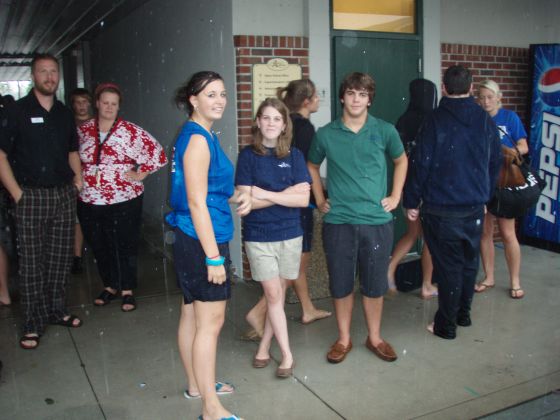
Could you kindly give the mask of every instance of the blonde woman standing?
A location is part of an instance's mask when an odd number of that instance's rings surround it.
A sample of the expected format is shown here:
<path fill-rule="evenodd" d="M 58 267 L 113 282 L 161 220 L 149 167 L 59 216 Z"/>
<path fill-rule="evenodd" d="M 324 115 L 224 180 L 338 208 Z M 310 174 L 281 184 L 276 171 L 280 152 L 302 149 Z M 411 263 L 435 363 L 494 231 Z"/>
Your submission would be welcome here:
<path fill-rule="evenodd" d="M 497 220 L 498 225 L 503 242 L 506 260 L 510 276 L 510 297 L 514 299 L 522 299 L 525 293 L 521 287 L 520 280 L 521 251 L 516 235 L 514 218 L 507 218 L 497 217 L 487 211 L 485 218 L 483 235 L 481 241 L 481 254 L 485 278 L 475 286 L 475 291 L 479 293 L 485 292 L 495 286 L 494 270 L 495 252 L 493 240 L 494 220 Z M 486 80 L 479 85 L 478 99 L 481 106 L 492 117 L 498 128 L 502 145 L 511 148 L 516 148 L 521 155 L 528 153 L 527 134 L 518 116 L 513 112 L 502 108 L 501 100 L 502 94 L 498 84 L 491 80 Z"/>

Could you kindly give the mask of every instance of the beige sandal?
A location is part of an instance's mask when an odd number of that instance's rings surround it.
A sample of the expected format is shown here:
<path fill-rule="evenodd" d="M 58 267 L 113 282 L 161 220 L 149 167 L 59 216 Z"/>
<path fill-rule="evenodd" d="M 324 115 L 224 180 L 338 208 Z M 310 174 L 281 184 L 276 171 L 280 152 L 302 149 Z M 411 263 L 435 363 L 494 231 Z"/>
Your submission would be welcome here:
<path fill-rule="evenodd" d="M 481 293 L 485 292 L 490 289 L 494 288 L 495 286 L 494 284 L 490 285 L 483 282 L 482 282 L 475 284 L 475 292 L 477 293 Z"/>

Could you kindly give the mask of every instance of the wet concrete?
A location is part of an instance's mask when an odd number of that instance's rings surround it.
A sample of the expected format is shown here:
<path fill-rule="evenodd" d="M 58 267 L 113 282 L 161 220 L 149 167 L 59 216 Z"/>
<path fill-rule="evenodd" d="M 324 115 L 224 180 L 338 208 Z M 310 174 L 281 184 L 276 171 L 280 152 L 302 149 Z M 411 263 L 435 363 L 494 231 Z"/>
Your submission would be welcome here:
<path fill-rule="evenodd" d="M 500 410 L 532 399 L 524 408 L 534 419 L 550 413 L 550 398 L 538 398 L 560 388 L 559 256 L 553 253 L 525 246 L 522 250 L 522 284 L 527 296 L 521 300 L 512 300 L 508 293 L 507 271 L 501 250 L 497 249 L 496 270 L 497 286 L 485 293 L 476 295 L 472 314 L 473 326 L 459 329 L 456 341 L 446 341 L 430 335 L 425 329 L 437 307 L 437 302 L 420 300 L 418 293 L 403 293 L 385 301 L 382 334 L 397 350 L 400 359 L 393 363 L 382 362 L 363 346 L 367 334 L 359 297 L 356 301 L 352 331 L 354 348 L 343 363 L 331 366 L 325 359 L 326 352 L 336 337 L 336 323 L 334 317 L 305 326 L 299 322 L 300 309 L 298 304 L 287 305 L 291 345 L 297 363 L 294 378 L 281 381 L 274 376 L 276 362 L 259 371 L 250 367 L 256 344 L 238 339 L 246 327 L 244 315 L 260 294 L 258 285 L 239 283 L 235 285 L 220 339 L 217 368 L 218 379 L 235 383 L 236 393 L 221 398 L 228 409 L 247 419 L 467 419 L 498 412 L 501 418 L 515 418 Z M 80 329 L 49 327 L 36 351 L 23 351 L 18 344 L 20 319 L 18 305 L 0 309 L 0 358 L 4 365 L 0 385 L 0 419 L 195 419 L 201 412 L 200 400 L 186 400 L 183 396 L 185 377 L 177 350 L 176 335 L 182 295 L 175 285 L 172 263 L 157 248 L 143 243 L 139 271 L 138 310 L 123 314 L 118 300 L 103 308 L 92 306 L 92 300 L 102 288 L 91 257 L 87 255 L 84 274 L 72 278 L 68 294 L 71 310 L 85 321 Z M 331 299 L 315 300 L 316 306 L 332 310 Z M 272 351 L 278 361 L 277 347 Z"/>

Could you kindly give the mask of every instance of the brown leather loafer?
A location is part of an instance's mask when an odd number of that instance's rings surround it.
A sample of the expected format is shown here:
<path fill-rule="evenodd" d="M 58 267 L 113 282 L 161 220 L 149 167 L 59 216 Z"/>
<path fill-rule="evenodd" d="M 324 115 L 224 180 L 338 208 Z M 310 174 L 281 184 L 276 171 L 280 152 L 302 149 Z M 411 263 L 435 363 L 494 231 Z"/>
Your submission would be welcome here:
<path fill-rule="evenodd" d="M 374 346 L 371 342 L 368 335 L 368 337 L 365 343 L 366 347 L 378 357 L 383 360 L 388 362 L 392 362 L 397 360 L 397 356 L 394 350 L 390 344 L 383 340 L 378 346 Z"/>
<path fill-rule="evenodd" d="M 276 371 L 276 376 L 279 378 L 287 378 L 293 375 L 293 371 L 295 366 L 295 362 L 294 360 L 290 368 L 282 368 L 278 367 Z"/>
<path fill-rule="evenodd" d="M 264 368 L 268 366 L 270 362 L 270 358 L 263 359 L 259 359 L 255 357 L 253 358 L 252 365 L 255 368 Z"/>
<path fill-rule="evenodd" d="M 341 362 L 345 359 L 347 354 L 351 351 L 352 347 L 352 343 L 351 340 L 347 346 L 345 346 L 338 342 L 334 343 L 327 354 L 327 358 L 328 362 L 336 364 Z"/>

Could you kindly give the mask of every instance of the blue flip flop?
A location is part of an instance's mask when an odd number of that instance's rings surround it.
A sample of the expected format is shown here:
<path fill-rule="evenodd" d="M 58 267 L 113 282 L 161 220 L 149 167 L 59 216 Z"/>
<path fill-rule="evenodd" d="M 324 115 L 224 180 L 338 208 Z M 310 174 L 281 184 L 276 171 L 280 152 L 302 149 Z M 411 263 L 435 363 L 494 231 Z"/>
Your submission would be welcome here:
<path fill-rule="evenodd" d="M 226 395 L 231 394 L 233 393 L 235 389 L 233 385 L 233 384 L 218 381 L 215 385 L 216 394 L 219 395 Z M 196 395 L 191 395 L 188 390 L 189 389 L 185 390 L 183 394 L 186 399 L 199 399 L 201 398 L 200 394 Z M 227 386 L 231 386 L 232 390 L 224 390 L 223 388 Z"/>
<path fill-rule="evenodd" d="M 222 418 L 219 420 L 242 420 L 237 415 L 233 414 L 232 416 L 226 418 Z M 203 415 L 200 415 L 197 420 L 204 420 L 203 417 Z"/>

